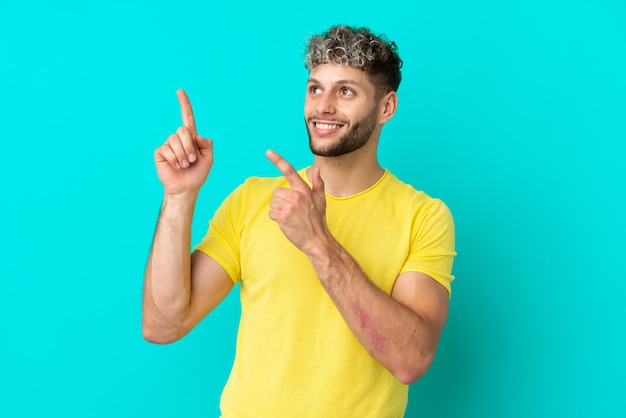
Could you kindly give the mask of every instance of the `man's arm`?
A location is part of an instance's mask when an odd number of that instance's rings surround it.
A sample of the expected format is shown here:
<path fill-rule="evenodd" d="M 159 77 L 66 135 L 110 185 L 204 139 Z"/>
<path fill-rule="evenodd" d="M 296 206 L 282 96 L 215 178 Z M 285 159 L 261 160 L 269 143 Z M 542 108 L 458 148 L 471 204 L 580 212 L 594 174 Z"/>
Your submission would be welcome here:
<path fill-rule="evenodd" d="M 317 167 L 312 172 L 312 189 L 304 182 L 290 164 L 277 154 L 270 151 L 267 156 L 285 176 L 290 185 L 290 189 L 280 188 L 275 190 L 274 197 L 270 203 L 270 218 L 276 221 L 287 238 L 308 256 L 318 277 L 353 333 L 370 354 L 406 385 L 418 380 L 428 369 L 434 357 L 437 345 L 448 314 L 448 291 L 424 273 L 408 272 L 399 274 L 390 297 L 369 280 L 352 257 L 331 235 L 326 225 L 324 186 Z"/>
<path fill-rule="evenodd" d="M 144 336 L 147 340 L 158 343 L 168 343 L 181 338 L 220 302 L 232 288 L 233 283 L 222 267 L 210 257 L 202 253 L 190 254 L 191 223 L 197 196 L 209 173 L 213 161 L 212 140 L 200 137 L 197 133 L 192 109 L 188 98 L 183 90 L 178 90 L 178 96 L 182 113 L 183 125 L 156 150 L 154 156 L 158 175 L 164 187 L 164 197 L 145 273 L 142 312 L 142 327 Z"/>
<path fill-rule="evenodd" d="M 448 314 L 448 291 L 426 274 L 415 272 L 407 272 L 399 274 L 390 297 L 369 280 L 352 257 L 332 238 L 308 254 L 318 277 L 354 334 L 368 352 L 396 376 L 402 383 L 409 384 L 415 382 L 427 371 L 434 357 L 440 336 Z"/>
<path fill-rule="evenodd" d="M 164 200 L 145 272 L 142 313 L 142 327 L 144 338 L 151 342 L 163 344 L 175 341 L 183 337 L 205 316 L 224 299 L 233 286 L 233 282 L 223 268 L 212 257 L 197 251 L 190 255 L 190 233 L 193 204 L 184 200 L 170 199 Z"/>

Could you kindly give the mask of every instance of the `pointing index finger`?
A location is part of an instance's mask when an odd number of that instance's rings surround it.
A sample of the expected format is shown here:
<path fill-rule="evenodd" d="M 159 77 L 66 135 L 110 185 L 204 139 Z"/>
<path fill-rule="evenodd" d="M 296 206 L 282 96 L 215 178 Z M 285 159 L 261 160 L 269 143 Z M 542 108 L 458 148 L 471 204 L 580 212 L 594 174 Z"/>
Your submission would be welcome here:
<path fill-rule="evenodd" d="M 308 190 L 308 185 L 306 183 L 298 174 L 294 167 L 278 154 L 272 150 L 268 150 L 266 153 L 267 158 L 278 168 L 285 177 L 289 184 L 292 189 L 301 189 L 304 185 Z"/>
<path fill-rule="evenodd" d="M 186 93 L 183 89 L 178 89 L 177 94 L 182 114 L 182 118 L 184 126 L 188 128 L 191 132 L 195 134 L 197 133 L 196 129 L 195 120 L 193 112 L 190 101 Z"/>

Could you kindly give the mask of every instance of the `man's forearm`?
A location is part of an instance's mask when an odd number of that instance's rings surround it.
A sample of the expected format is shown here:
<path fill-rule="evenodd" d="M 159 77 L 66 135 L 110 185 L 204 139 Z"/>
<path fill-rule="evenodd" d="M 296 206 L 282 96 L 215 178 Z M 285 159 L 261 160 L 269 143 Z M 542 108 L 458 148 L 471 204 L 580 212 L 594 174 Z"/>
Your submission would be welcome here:
<path fill-rule="evenodd" d="M 354 334 L 367 351 L 400 380 L 408 384 L 418 379 L 428 368 L 433 359 L 439 337 L 440 329 L 414 311 L 381 290 L 365 275 L 356 262 L 336 241 L 331 240 L 309 257 L 318 277 Z"/>
<path fill-rule="evenodd" d="M 182 197 L 166 196 L 163 201 L 151 248 L 150 254 L 146 267 L 144 281 L 143 310 L 143 326 L 145 338 L 158 342 L 166 342 L 179 338 L 180 326 L 190 307 L 191 289 L 191 265 L 190 252 L 191 226 L 196 195 L 187 195 Z"/>

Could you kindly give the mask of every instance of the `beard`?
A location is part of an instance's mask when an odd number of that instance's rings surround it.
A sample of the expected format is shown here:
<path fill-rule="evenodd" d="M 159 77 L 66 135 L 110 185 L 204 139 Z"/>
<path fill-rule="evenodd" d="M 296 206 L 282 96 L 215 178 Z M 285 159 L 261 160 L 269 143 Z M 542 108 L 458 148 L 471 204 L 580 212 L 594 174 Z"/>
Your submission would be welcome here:
<path fill-rule="evenodd" d="M 313 140 L 309 124 L 313 118 L 305 119 L 311 152 L 315 155 L 325 157 L 336 157 L 351 153 L 363 147 L 370 139 L 377 126 L 378 106 L 376 106 L 371 112 L 362 119 L 353 124 L 345 134 L 336 142 L 324 147 L 316 145 Z M 339 123 L 347 123 L 343 120 L 333 120 Z"/>

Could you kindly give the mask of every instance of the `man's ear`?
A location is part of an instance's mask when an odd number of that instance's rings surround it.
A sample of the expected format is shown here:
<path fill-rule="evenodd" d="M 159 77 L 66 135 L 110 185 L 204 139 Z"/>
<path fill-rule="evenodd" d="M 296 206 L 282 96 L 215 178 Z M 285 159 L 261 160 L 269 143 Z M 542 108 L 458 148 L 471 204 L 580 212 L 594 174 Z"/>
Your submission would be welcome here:
<path fill-rule="evenodd" d="M 378 121 L 379 124 L 383 124 L 387 122 L 392 118 L 395 113 L 398 106 L 398 97 L 396 91 L 390 91 L 381 99 L 380 104 L 380 109 Z"/>

